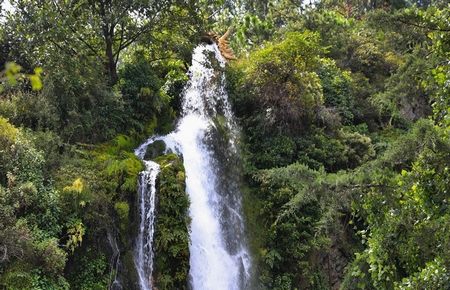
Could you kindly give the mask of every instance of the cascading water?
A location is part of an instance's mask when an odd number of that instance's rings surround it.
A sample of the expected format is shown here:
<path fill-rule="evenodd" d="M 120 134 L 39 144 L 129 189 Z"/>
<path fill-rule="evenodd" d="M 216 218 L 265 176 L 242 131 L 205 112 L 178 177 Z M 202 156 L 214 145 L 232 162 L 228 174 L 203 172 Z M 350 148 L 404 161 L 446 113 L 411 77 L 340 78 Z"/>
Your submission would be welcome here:
<path fill-rule="evenodd" d="M 135 258 L 135 262 L 138 275 L 140 288 L 143 290 L 148 290 L 152 289 L 152 278 L 151 278 L 153 267 L 153 249 L 152 247 L 154 231 L 155 208 L 156 192 L 156 179 L 159 172 L 159 165 L 152 161 L 144 161 L 145 166 L 145 170 L 140 173 L 138 191 L 140 218 L 139 230 L 136 245 Z M 141 145 L 134 153 L 143 160 L 143 155 L 139 154 L 144 150 Z"/>
<path fill-rule="evenodd" d="M 190 199 L 189 213 L 191 218 L 190 239 L 190 283 L 193 290 L 227 290 L 248 289 L 250 284 L 250 260 L 245 241 L 243 220 L 240 214 L 241 206 L 238 182 L 239 178 L 238 167 L 233 161 L 237 160 L 235 142 L 236 129 L 227 95 L 224 88 L 225 77 L 223 71 L 225 62 L 216 45 L 201 44 L 194 50 L 192 64 L 189 70 L 190 79 L 185 89 L 183 97 L 182 116 L 177 125 L 176 130 L 167 136 L 149 138 L 135 153 L 143 159 L 147 146 L 158 140 L 165 141 L 167 150 L 182 155 L 186 174 L 186 191 Z M 150 239 L 150 246 L 141 248 L 148 253 L 138 253 L 136 261 L 139 271 L 141 262 L 151 264 L 152 252 Z M 144 270 L 139 273 L 141 281 L 141 289 L 149 289 L 143 287 L 150 272 Z M 141 223 L 141 230 L 148 233 L 141 236 L 150 238 L 154 229 Z M 148 209 L 141 205 L 141 215 Z M 138 244 L 145 243 L 139 235 Z M 150 217 L 153 219 L 153 209 Z M 151 271 L 151 267 L 145 268 Z"/>

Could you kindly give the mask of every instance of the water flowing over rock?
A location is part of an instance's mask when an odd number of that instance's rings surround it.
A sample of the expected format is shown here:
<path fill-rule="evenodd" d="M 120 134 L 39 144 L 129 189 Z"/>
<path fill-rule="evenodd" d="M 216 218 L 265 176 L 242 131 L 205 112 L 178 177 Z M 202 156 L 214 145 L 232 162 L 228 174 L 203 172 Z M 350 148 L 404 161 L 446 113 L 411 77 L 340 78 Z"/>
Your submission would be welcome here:
<path fill-rule="evenodd" d="M 139 202 L 139 209 L 140 221 L 135 253 L 135 262 L 138 275 L 140 288 L 143 290 L 148 290 L 152 289 L 153 252 L 152 244 L 153 242 L 155 213 L 156 187 L 156 179 L 159 172 L 159 165 L 152 161 L 144 161 L 145 166 L 145 170 L 140 173 L 139 180 L 138 194 Z M 138 148 L 135 154 L 142 158 L 139 154 L 139 150 L 143 148 Z"/>
<path fill-rule="evenodd" d="M 244 223 L 241 213 L 241 198 L 239 188 L 239 178 L 238 153 L 235 145 L 237 132 L 231 109 L 225 89 L 225 80 L 224 71 L 225 61 L 216 44 L 202 44 L 194 49 L 192 64 L 189 70 L 190 79 L 184 90 L 182 114 L 175 131 L 168 135 L 151 137 L 136 150 L 138 157 L 144 158 L 147 146 L 157 141 L 165 141 L 166 150 L 182 155 L 186 174 L 186 191 L 190 199 L 189 214 L 191 218 L 190 239 L 190 287 L 195 290 L 233 290 L 250 288 L 251 264 L 244 231 Z M 144 243 L 142 250 L 149 252 L 138 253 L 136 263 L 141 281 L 141 289 L 150 289 L 144 285 L 151 273 L 151 263 L 148 259 L 152 258 L 151 240 L 144 240 L 153 235 L 153 228 L 144 222 L 150 221 L 147 215 L 154 217 L 154 213 L 148 213 L 149 207 L 141 205 L 141 219 L 145 220 L 141 225 L 138 246 Z M 150 161 L 146 161 L 147 170 L 143 172 L 158 173 L 156 168 L 149 168 Z M 140 186 L 140 194 L 150 194 L 155 191 L 145 193 Z M 141 257 L 144 264 L 141 271 Z M 145 202 L 145 198 L 141 198 L 141 203 Z"/>

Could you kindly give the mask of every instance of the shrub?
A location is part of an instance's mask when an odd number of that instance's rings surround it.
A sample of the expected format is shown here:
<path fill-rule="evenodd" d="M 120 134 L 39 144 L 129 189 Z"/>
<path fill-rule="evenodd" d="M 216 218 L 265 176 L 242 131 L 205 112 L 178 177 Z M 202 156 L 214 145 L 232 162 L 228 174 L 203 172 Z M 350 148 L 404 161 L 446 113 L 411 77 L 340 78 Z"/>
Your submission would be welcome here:
<path fill-rule="evenodd" d="M 161 171 L 158 177 L 158 191 L 156 208 L 157 212 L 155 228 L 154 244 L 155 254 L 155 265 L 153 274 L 155 281 L 155 286 L 159 289 L 163 290 L 172 289 L 188 289 L 189 255 L 189 231 L 190 219 L 188 214 L 189 204 L 189 199 L 185 191 L 185 183 L 184 168 L 181 159 L 173 153 L 156 158 L 161 167 Z"/>
<path fill-rule="evenodd" d="M 319 64 L 319 55 L 322 51 L 318 44 L 318 35 L 310 32 L 287 34 L 283 41 L 275 44 L 268 44 L 262 49 L 255 52 L 247 59 L 237 64 L 237 69 L 244 70 L 243 80 L 237 89 L 244 94 L 250 101 L 254 103 L 259 115 L 265 119 L 266 125 L 288 132 L 295 132 L 310 123 L 317 108 L 323 104 L 323 95 L 319 77 L 315 71 Z"/>

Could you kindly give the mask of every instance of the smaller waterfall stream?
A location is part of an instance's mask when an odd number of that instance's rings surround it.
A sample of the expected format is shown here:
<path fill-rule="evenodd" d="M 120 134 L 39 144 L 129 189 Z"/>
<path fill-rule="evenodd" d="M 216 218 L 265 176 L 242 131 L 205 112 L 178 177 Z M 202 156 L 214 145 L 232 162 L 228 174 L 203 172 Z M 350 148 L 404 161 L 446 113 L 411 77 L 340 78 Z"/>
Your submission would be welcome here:
<path fill-rule="evenodd" d="M 145 170 L 140 173 L 139 180 L 138 195 L 139 193 L 139 206 L 140 222 L 139 231 L 136 243 L 135 256 L 135 261 L 139 279 L 140 288 L 144 290 L 151 290 L 152 288 L 153 253 L 153 246 L 154 224 L 155 214 L 156 192 L 156 179 L 160 169 L 159 165 L 152 161 L 148 161 L 144 160 Z M 134 152 L 139 158 L 143 159 L 147 145 L 143 144 Z"/>

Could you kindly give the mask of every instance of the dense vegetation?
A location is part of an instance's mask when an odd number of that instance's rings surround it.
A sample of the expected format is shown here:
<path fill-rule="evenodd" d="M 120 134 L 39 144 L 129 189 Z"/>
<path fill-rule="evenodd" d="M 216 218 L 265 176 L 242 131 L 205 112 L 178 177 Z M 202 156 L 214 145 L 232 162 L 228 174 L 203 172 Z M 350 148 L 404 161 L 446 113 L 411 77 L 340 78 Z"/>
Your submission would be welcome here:
<path fill-rule="evenodd" d="M 137 178 L 144 165 L 132 152 L 147 136 L 170 132 L 180 111 L 180 100 L 191 52 L 203 33 L 212 30 L 222 32 L 232 24 L 235 32 L 230 43 L 239 59 L 227 66 L 227 89 L 241 130 L 240 147 L 243 163 L 243 198 L 249 238 L 260 289 L 450 289 L 450 29 L 450 6 L 446 0 L 397 0 L 393 1 L 321 0 L 310 6 L 300 1 L 193 1 L 189 0 L 139 1 L 53 1 L 13 0 L 14 12 L 0 11 L 0 289 L 106 289 L 118 278 L 127 290 L 137 287 L 133 258 L 133 242 L 137 229 Z M 172 154 L 156 159 L 163 166 L 159 181 L 158 214 L 155 241 L 155 282 L 159 289 L 185 289 L 188 277 L 188 199 L 184 191 L 184 171 L 181 160 Z"/>
<path fill-rule="evenodd" d="M 188 231 L 190 219 L 188 215 L 189 199 L 185 191 L 185 174 L 182 161 L 179 157 L 174 154 L 170 154 L 156 158 L 161 167 L 161 172 L 159 176 L 158 193 L 158 207 L 154 238 L 155 248 L 155 268 L 154 272 L 155 286 L 158 289 L 188 289 L 186 281 L 188 281 L 189 259 L 189 240 Z"/>

